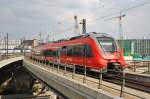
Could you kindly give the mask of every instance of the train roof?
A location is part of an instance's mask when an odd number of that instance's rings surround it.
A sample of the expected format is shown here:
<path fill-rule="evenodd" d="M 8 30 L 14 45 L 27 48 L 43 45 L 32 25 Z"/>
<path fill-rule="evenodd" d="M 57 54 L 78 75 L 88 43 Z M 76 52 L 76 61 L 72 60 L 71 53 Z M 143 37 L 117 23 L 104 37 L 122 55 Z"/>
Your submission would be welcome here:
<path fill-rule="evenodd" d="M 86 34 L 93 37 L 112 37 L 112 36 L 106 33 L 99 33 L 95 32 L 91 32 Z"/>
<path fill-rule="evenodd" d="M 83 34 L 78 36 L 72 37 L 68 39 L 63 39 L 51 42 L 54 43 L 65 41 L 74 40 L 80 38 L 84 38 L 89 36 L 94 37 L 113 37 L 106 33 L 99 33 L 95 32 L 91 32 L 89 33 Z"/>
<path fill-rule="evenodd" d="M 37 47 L 36 48 L 40 50 L 40 49 L 44 49 L 48 47 L 46 46 L 49 46 L 49 43 L 50 45 L 56 43 L 54 44 L 58 43 L 56 44 L 66 41 L 74 41 L 75 40 L 84 38 L 89 37 L 94 37 L 92 38 L 101 37 L 113 37 L 108 34 L 104 33 L 101 33 L 91 32 L 89 33 L 83 34 L 78 36 L 72 37 L 68 39 L 63 39 L 56 41 L 50 42 L 43 45 L 41 45 Z"/>

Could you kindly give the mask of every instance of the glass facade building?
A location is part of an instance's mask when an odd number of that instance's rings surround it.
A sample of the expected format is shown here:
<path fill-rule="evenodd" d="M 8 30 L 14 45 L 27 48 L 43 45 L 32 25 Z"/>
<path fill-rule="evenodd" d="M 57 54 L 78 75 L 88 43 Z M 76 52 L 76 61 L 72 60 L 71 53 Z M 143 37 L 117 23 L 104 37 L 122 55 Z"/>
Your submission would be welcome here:
<path fill-rule="evenodd" d="M 118 40 L 118 41 L 120 45 L 123 49 L 124 51 L 124 55 L 127 55 L 138 54 L 142 56 L 150 56 L 150 39 L 127 39 L 123 40 Z"/>

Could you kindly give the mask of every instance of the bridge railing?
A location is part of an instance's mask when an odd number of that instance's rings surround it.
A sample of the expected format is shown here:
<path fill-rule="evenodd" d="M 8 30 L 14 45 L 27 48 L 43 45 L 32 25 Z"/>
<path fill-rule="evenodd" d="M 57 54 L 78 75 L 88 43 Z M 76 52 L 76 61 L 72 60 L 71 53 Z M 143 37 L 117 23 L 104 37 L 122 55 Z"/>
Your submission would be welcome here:
<path fill-rule="evenodd" d="M 48 61 L 43 61 L 33 58 L 29 57 L 31 56 L 26 56 L 25 59 L 35 64 L 37 64 L 42 67 L 52 71 L 52 72 L 56 72 L 61 74 L 67 77 L 71 77 L 69 78 L 76 80 L 81 81 L 85 84 L 92 84 L 93 86 L 99 88 L 97 89 L 101 89 L 105 90 L 105 88 L 112 90 L 118 91 L 117 93 L 121 94 L 120 95 L 120 97 L 124 97 L 126 93 L 127 94 L 130 95 L 134 97 L 142 98 L 142 97 L 128 92 L 126 91 L 125 90 L 126 78 L 126 74 L 124 70 L 115 72 L 116 72 L 116 74 L 120 74 L 119 75 L 115 75 L 114 78 L 109 78 L 112 79 L 117 78 L 118 80 L 118 82 L 117 83 L 121 86 L 119 87 L 114 87 L 115 85 L 114 83 L 113 87 L 110 85 L 108 84 L 111 84 L 106 81 L 113 82 L 113 79 L 112 81 L 108 81 L 110 80 L 106 78 L 108 77 L 103 77 L 104 71 L 103 73 L 102 69 L 99 69 L 98 72 L 91 72 L 90 68 L 89 70 L 85 65 L 84 68 L 79 67 L 74 64 L 61 64 Z M 114 72 L 114 71 L 109 70 L 109 72 Z M 109 91 L 108 89 L 107 91 Z"/>

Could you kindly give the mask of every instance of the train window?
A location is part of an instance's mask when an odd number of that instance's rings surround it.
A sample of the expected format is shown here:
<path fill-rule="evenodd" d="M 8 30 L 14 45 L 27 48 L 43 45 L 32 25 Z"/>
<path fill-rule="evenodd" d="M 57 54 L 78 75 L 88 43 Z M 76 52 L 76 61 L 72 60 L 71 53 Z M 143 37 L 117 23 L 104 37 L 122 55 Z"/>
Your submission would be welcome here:
<path fill-rule="evenodd" d="M 73 46 L 73 56 L 80 56 L 80 57 L 84 55 L 84 53 L 83 55 L 84 50 L 82 45 L 77 45 Z"/>
<path fill-rule="evenodd" d="M 92 51 L 90 46 L 88 45 L 76 45 L 74 47 L 73 45 L 72 53 L 73 51 L 72 55 L 74 56 L 81 57 L 92 57 Z"/>
<path fill-rule="evenodd" d="M 108 52 L 112 52 L 116 51 L 116 46 L 115 42 L 112 38 L 108 37 L 97 37 L 97 39 L 100 45 L 104 51 Z"/>
<path fill-rule="evenodd" d="M 52 52 L 54 57 L 58 57 L 58 51 L 54 51 Z"/>
<path fill-rule="evenodd" d="M 63 46 L 60 51 L 60 55 L 66 55 L 67 47 L 65 46 Z"/>
<path fill-rule="evenodd" d="M 61 48 L 60 53 L 62 55 L 72 56 L 79 57 L 92 57 L 92 50 L 90 46 L 86 44 L 87 45 L 80 45 L 66 46 Z"/>
<path fill-rule="evenodd" d="M 92 57 L 92 50 L 90 46 L 88 45 L 84 45 L 85 51 L 85 56 L 88 57 Z"/>
<path fill-rule="evenodd" d="M 42 52 L 42 55 L 47 56 L 49 56 L 50 52 L 51 51 L 45 50 Z"/>
<path fill-rule="evenodd" d="M 72 53 L 73 49 L 72 46 L 67 46 L 67 56 L 72 56 L 72 55 L 73 51 Z"/>
<path fill-rule="evenodd" d="M 46 55 L 46 51 L 42 51 L 42 53 L 41 53 L 44 57 Z"/>
<path fill-rule="evenodd" d="M 44 50 L 42 54 L 45 56 L 49 56 L 52 57 L 57 56 L 57 51 L 48 50 Z"/>

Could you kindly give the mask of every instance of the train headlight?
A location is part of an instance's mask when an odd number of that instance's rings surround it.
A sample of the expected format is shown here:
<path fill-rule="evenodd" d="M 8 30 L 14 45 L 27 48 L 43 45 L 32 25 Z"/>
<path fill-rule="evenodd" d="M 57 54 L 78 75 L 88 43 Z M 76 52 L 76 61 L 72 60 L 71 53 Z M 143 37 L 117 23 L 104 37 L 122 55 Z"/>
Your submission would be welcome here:
<path fill-rule="evenodd" d="M 117 55 L 117 58 L 120 58 L 121 54 L 120 56 L 120 53 L 117 53 L 116 57 Z"/>

